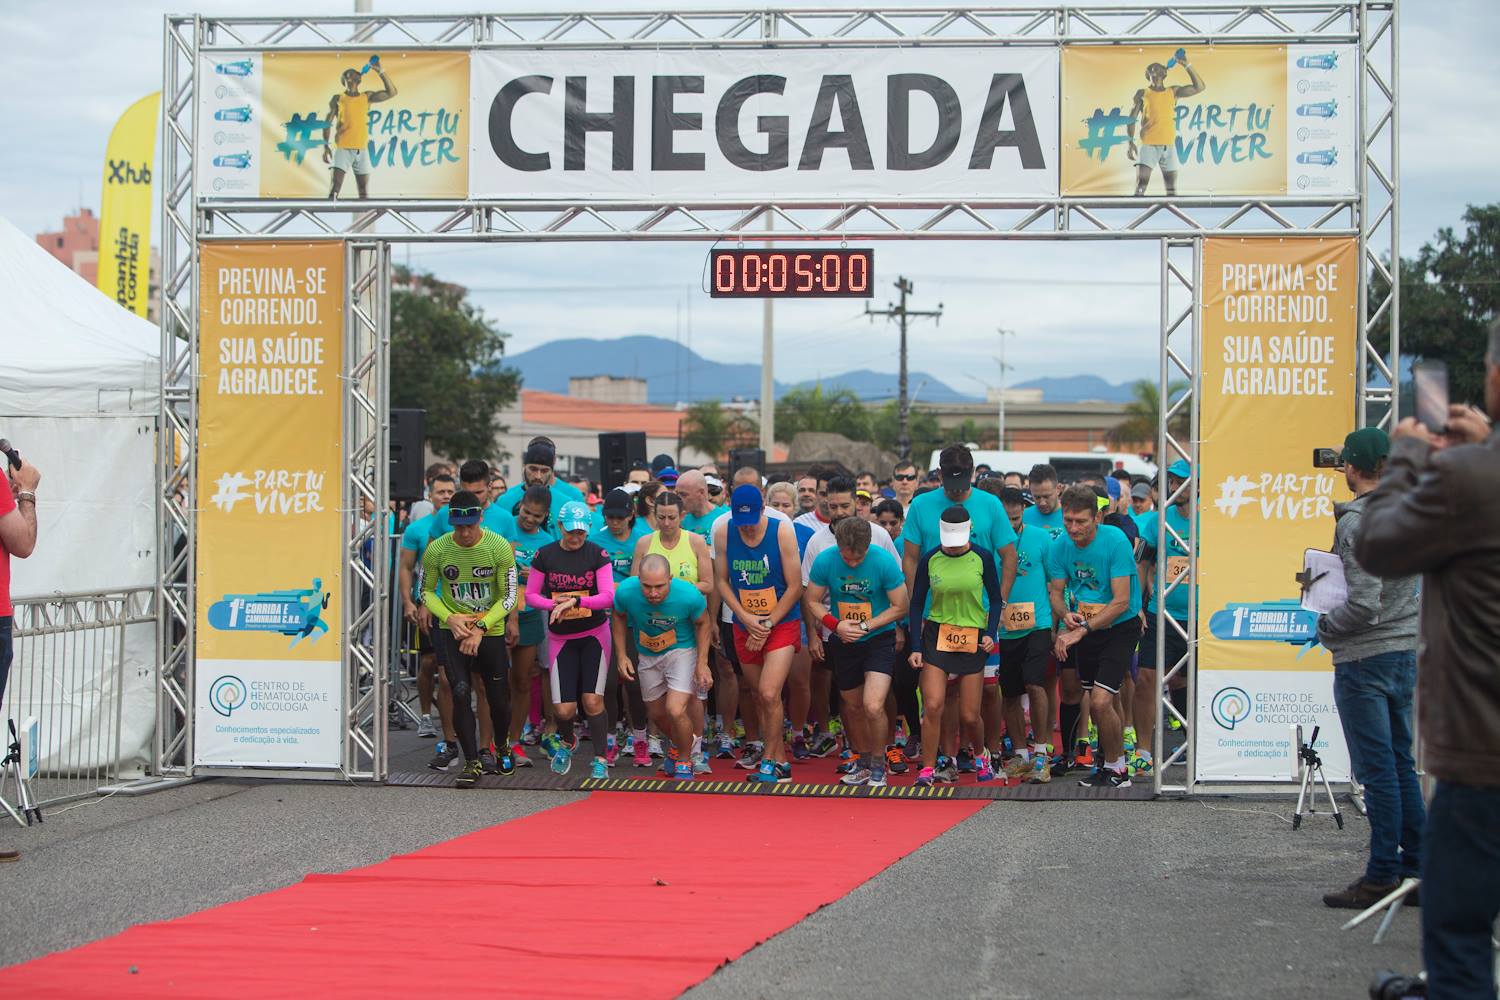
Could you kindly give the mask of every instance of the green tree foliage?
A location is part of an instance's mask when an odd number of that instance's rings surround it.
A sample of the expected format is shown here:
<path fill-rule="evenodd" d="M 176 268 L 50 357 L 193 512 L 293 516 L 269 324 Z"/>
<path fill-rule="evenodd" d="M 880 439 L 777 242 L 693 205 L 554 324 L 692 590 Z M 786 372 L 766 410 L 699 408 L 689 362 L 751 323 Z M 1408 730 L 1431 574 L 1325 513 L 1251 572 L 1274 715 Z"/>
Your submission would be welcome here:
<path fill-rule="evenodd" d="M 789 390 L 777 401 L 775 409 L 775 428 L 778 439 L 789 442 L 797 434 L 803 432 L 825 432 L 842 434 L 852 440 L 870 440 L 870 419 L 857 394 L 848 389 L 836 388 L 826 394 L 820 384 L 809 389 L 797 388 Z"/>
<path fill-rule="evenodd" d="M 1483 404 L 1487 323 L 1500 312 L 1500 203 L 1483 206 L 1470 206 L 1463 215 L 1463 231 L 1441 228 L 1432 241 L 1424 245 L 1414 259 L 1403 258 L 1401 267 L 1400 350 L 1404 359 L 1443 360 L 1449 368 L 1451 401 Z M 1371 331 L 1371 344 L 1382 356 L 1389 357 L 1389 313 L 1380 316 Z M 1371 276 L 1371 302 L 1383 301 L 1390 284 L 1378 269 Z"/>
<path fill-rule="evenodd" d="M 730 448 L 753 447 L 758 441 L 758 424 L 746 414 L 724 408 L 718 399 L 710 399 L 693 404 L 686 411 L 681 429 L 681 442 L 684 449 L 691 449 L 713 456 L 716 461 L 727 456 Z"/>
<path fill-rule="evenodd" d="M 1132 386 L 1132 400 L 1126 406 L 1126 418 L 1105 433 L 1106 442 L 1112 447 L 1118 449 L 1124 446 L 1139 443 L 1151 444 L 1157 441 L 1161 409 L 1161 402 L 1158 383 L 1150 379 L 1139 379 Z M 1189 429 L 1189 410 L 1185 405 L 1172 418 L 1170 430 L 1177 439 L 1184 442 Z M 1169 398 L 1174 400 L 1189 389 L 1188 382 L 1179 381 L 1169 384 Z"/>
<path fill-rule="evenodd" d="M 495 437 L 505 429 L 498 419 L 500 411 L 518 398 L 520 373 L 502 365 L 505 337 L 467 298 L 466 288 L 397 266 L 393 279 L 391 301 L 391 406 L 425 409 L 428 443 L 434 452 L 460 460 L 473 457 L 504 458 L 495 454 Z"/>
<path fill-rule="evenodd" d="M 912 459 L 924 472 L 931 452 L 949 442 L 954 432 L 944 432 L 940 430 L 936 417 L 929 411 L 912 409 L 909 414 L 909 429 Z M 885 451 L 898 452 L 899 424 L 899 407 L 897 401 L 891 400 L 878 409 L 870 412 L 870 440 Z"/>

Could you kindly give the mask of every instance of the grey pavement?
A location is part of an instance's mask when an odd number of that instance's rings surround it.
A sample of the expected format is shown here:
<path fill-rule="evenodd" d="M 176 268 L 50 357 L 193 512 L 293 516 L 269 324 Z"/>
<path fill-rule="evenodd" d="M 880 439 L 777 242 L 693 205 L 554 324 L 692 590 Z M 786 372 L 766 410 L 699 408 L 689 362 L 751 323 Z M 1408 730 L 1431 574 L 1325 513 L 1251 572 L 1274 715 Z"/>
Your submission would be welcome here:
<path fill-rule="evenodd" d="M 1348 912 L 1326 910 L 1318 897 L 1359 873 L 1367 826 L 1352 812 L 1344 833 L 1320 814 L 1294 833 L 1285 821 L 1290 802 L 1215 799 L 1187 802 L 997 802 L 717 973 L 691 993 L 696 997 L 1062 997 L 1361 997 L 1376 968 L 1418 968 L 1417 914 L 1403 914 L 1383 946 L 1370 945 L 1372 930 L 1338 931 Z M 117 797 L 50 814 L 43 827 L 0 826 L 0 845 L 21 847 L 23 861 L 0 867 L 0 964 L 9 964 L 115 933 L 137 922 L 169 918 L 296 882 L 308 872 L 348 869 L 577 799 L 573 793 L 399 788 L 216 780 L 137 798 Z M 838 865 L 837 844 L 808 844 Z M 895 801 L 890 809 L 923 809 L 927 803 Z"/>

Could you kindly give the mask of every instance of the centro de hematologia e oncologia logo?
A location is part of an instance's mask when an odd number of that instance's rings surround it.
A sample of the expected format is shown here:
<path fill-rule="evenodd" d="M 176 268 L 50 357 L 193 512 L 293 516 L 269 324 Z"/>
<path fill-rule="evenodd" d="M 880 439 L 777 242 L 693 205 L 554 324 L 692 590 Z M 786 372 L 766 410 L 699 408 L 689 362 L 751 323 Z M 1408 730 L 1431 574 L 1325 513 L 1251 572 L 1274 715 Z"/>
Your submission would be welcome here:
<path fill-rule="evenodd" d="M 214 711 L 227 718 L 231 716 L 232 712 L 245 704 L 247 697 L 247 685 L 239 678 L 233 675 L 222 675 L 212 682 L 209 693 L 209 702 Z"/>
<path fill-rule="evenodd" d="M 1226 730 L 1234 730 L 1239 723 L 1248 719 L 1251 714 L 1251 698 L 1241 687 L 1224 687 L 1217 692 L 1210 703 L 1213 720 Z"/>

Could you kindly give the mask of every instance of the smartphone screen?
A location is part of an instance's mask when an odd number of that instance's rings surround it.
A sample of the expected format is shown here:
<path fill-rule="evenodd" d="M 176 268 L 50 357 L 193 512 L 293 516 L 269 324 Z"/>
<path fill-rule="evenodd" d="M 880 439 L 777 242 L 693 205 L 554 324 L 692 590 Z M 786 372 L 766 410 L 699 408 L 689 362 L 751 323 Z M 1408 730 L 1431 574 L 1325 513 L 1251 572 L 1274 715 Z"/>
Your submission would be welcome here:
<path fill-rule="evenodd" d="M 1423 361 L 1413 365 L 1415 417 L 1433 433 L 1440 433 L 1446 424 L 1449 407 L 1449 392 L 1448 369 L 1445 363 L 1440 361 Z"/>

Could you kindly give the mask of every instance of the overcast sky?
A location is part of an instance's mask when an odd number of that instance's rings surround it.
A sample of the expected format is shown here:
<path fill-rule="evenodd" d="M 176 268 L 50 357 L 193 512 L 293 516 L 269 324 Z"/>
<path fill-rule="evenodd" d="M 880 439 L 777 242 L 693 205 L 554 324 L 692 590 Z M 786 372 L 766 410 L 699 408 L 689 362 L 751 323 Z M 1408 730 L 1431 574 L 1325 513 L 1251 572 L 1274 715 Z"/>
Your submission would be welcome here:
<path fill-rule="evenodd" d="M 885 286 L 901 273 L 915 280 L 914 308 L 945 307 L 941 325 L 925 322 L 914 329 L 912 364 L 976 395 L 998 379 L 996 326 L 1016 330 L 1007 350 L 1011 383 L 1041 376 L 1096 374 L 1115 382 L 1155 374 L 1158 300 L 1156 243 L 881 243 L 877 244 L 877 279 Z M 10 125 L 0 151 L 0 211 L 27 233 L 50 229 L 80 204 L 98 210 L 104 142 L 117 116 L 133 101 L 160 86 L 162 15 L 192 6 L 151 0 L 7 0 L 6 58 L 0 61 L 0 101 Z M 512 335 L 511 350 L 523 350 L 563 336 L 615 337 L 635 333 L 688 337 L 698 353 L 723 362 L 758 362 L 762 310 L 759 302 L 711 300 L 701 288 L 705 243 L 442 247 L 411 251 L 411 263 L 472 287 L 476 301 Z M 1500 138 L 1491 107 L 1500 79 L 1493 49 L 1500 32 L 1500 2 L 1493 0 L 1406 3 L 1402 9 L 1402 249 L 1409 255 L 1442 226 L 1457 226 L 1466 204 L 1496 201 Z M 896 370 L 895 329 L 863 318 L 861 302 L 777 302 L 777 378 L 791 382 L 861 367 Z M 340 12 L 352 10 L 353 2 L 219 0 L 204 6 L 215 13 Z M 374 0 L 378 13 L 423 9 L 423 5 Z"/>

